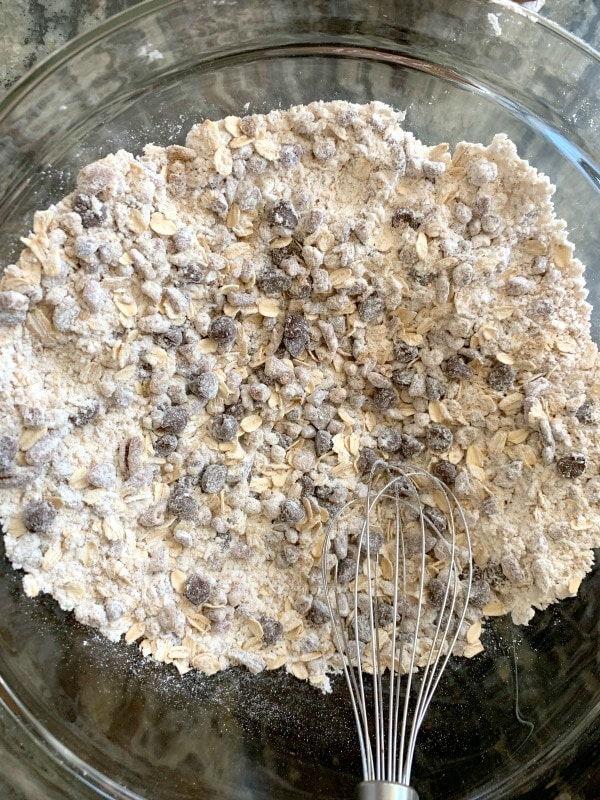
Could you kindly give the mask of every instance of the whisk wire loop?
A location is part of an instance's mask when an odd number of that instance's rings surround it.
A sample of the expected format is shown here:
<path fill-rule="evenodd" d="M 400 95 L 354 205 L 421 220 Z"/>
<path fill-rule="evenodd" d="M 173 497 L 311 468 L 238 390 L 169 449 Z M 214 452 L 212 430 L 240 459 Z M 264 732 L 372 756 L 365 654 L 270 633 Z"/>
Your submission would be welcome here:
<path fill-rule="evenodd" d="M 362 671 L 357 672 L 360 685 L 347 657 L 342 656 L 342 668 L 349 692 L 360 747 L 363 775 L 369 774 L 370 768 L 371 749 L 368 745 L 368 721 L 365 713 L 360 712 L 367 709 L 362 684 Z M 325 556 L 322 560 L 322 577 L 325 588 L 325 599 L 330 615 L 335 643 L 339 654 L 346 654 L 350 652 L 348 635 L 344 626 L 339 602 L 340 596 L 338 592 L 333 593 L 335 601 L 335 613 L 332 605 L 329 588 L 330 581 Z M 329 552 L 333 528 L 331 523 L 326 529 L 323 547 L 324 555 Z M 346 503 L 334 518 L 335 520 L 346 510 L 359 501 L 354 500 Z M 334 567 L 333 585 L 337 585 L 338 579 L 338 566 L 337 561 Z M 357 560 L 355 580 L 358 581 L 358 560 Z"/>
<path fill-rule="evenodd" d="M 398 616 L 398 604 L 399 580 L 394 581 L 392 612 L 394 623 L 391 640 L 391 660 L 388 723 L 388 740 L 390 744 L 388 752 L 388 772 L 389 780 L 398 782 L 401 767 L 397 762 L 394 754 L 398 752 L 398 723 L 402 682 L 400 671 L 395 670 L 397 641 L 395 627 Z M 398 493 L 394 495 L 396 513 L 395 518 L 395 562 L 399 564 L 400 550 L 402 548 L 402 561 L 403 569 L 402 580 L 403 594 L 406 589 L 406 576 L 405 555 L 403 543 L 400 533 L 400 510 Z"/>
<path fill-rule="evenodd" d="M 366 498 L 355 498 L 344 505 L 329 521 L 323 543 L 322 576 L 326 603 L 329 609 L 334 637 L 350 696 L 359 742 L 364 781 L 388 783 L 409 788 L 418 733 L 459 636 L 465 617 L 473 578 L 471 542 L 465 515 L 452 491 L 425 469 L 409 464 L 390 464 L 379 460 L 372 466 Z M 360 528 L 355 538 L 356 557 L 352 606 L 344 603 L 345 615 L 349 610 L 352 616 L 349 626 L 342 611 L 337 559 L 331 570 L 327 557 L 340 519 L 357 504 L 363 504 L 365 509 Z M 422 630 L 427 575 L 428 530 L 447 547 L 447 578 L 428 653 L 423 644 L 427 639 Z M 393 550 L 386 550 L 395 563 L 386 562 L 389 574 L 382 592 L 381 543 L 372 536 L 371 519 L 383 501 L 393 503 L 393 525 L 388 528 L 388 541 L 393 538 Z M 443 521 L 431 513 L 422 498 L 423 487 L 431 489 L 438 495 L 437 507 L 446 506 Z M 382 640 L 382 595 L 389 597 L 391 587 L 391 629 Z M 410 553 L 404 519 L 418 521 L 420 531 L 417 553 L 414 537 Z M 372 672 L 372 692 L 368 701 L 364 671 Z M 460 560 L 457 540 L 459 527 L 464 539 Z M 382 486 L 374 487 L 381 472 L 386 478 Z M 368 625 L 368 648 L 365 642 L 365 620 Z M 359 586 L 366 590 L 366 608 Z M 381 654 L 388 642 L 389 658 Z M 418 666 L 422 667 L 420 678 L 416 680 Z M 415 587 L 415 568 L 419 573 Z M 385 603 L 389 617 L 390 603 Z M 460 561 L 466 562 L 459 571 Z"/>

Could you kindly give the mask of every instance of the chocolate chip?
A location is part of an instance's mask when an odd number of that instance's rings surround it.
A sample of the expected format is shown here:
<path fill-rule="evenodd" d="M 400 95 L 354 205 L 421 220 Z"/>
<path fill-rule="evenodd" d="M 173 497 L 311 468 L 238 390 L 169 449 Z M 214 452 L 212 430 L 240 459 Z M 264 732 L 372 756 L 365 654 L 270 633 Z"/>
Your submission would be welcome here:
<path fill-rule="evenodd" d="M 395 360 L 401 363 L 409 363 L 418 357 L 419 351 L 417 347 L 409 345 L 401 340 L 395 340 L 393 347 Z"/>
<path fill-rule="evenodd" d="M 200 486 L 203 492 L 210 494 L 215 494 L 221 491 L 225 484 L 227 476 L 227 469 L 224 465 L 212 464 L 205 467 L 200 478 Z"/>
<path fill-rule="evenodd" d="M 498 588 L 507 582 L 500 564 L 488 562 L 483 568 L 476 565 L 473 568 L 473 582 L 483 580 L 489 583 L 492 588 Z"/>
<path fill-rule="evenodd" d="M 230 553 L 231 557 L 237 560 L 248 560 L 253 554 L 253 549 L 243 542 L 239 542 L 231 547 Z"/>
<path fill-rule="evenodd" d="M 396 403 L 397 397 L 396 392 L 390 388 L 379 388 L 374 391 L 372 399 L 374 406 L 382 410 L 386 410 L 392 407 Z"/>
<path fill-rule="evenodd" d="M 29 304 L 29 298 L 21 293 L 11 290 L 0 292 L 0 325 L 15 326 L 25 321 Z"/>
<path fill-rule="evenodd" d="M 46 533 L 51 529 L 57 516 L 57 512 L 54 506 L 48 501 L 38 501 L 28 503 L 24 508 L 22 514 L 22 520 L 26 529 L 35 533 Z"/>
<path fill-rule="evenodd" d="M 180 406 L 176 406 L 167 409 L 164 413 L 161 421 L 160 426 L 167 434 L 181 434 L 189 422 L 189 417 L 187 411 Z"/>
<path fill-rule="evenodd" d="M 394 617 L 393 610 L 393 604 L 378 600 L 375 607 L 375 617 L 378 627 L 382 626 L 386 626 L 392 623 Z"/>
<path fill-rule="evenodd" d="M 386 452 L 394 453 L 399 450 L 402 442 L 401 433 L 397 430 L 393 428 L 386 428 L 378 437 L 378 447 Z"/>
<path fill-rule="evenodd" d="M 91 485 L 98 488 L 109 489 L 116 483 L 117 478 L 115 466 L 112 461 L 102 461 L 92 466 L 88 472 L 88 480 Z"/>
<path fill-rule="evenodd" d="M 88 211 L 91 207 L 91 199 L 89 195 L 81 194 L 77 194 L 73 200 L 73 210 L 80 214 L 83 212 Z"/>
<path fill-rule="evenodd" d="M 99 204 L 96 208 L 83 212 L 80 214 L 83 226 L 86 228 L 97 227 L 103 224 L 107 218 L 106 206 L 103 204 Z"/>
<path fill-rule="evenodd" d="M 323 485 L 317 486 L 315 490 L 315 494 L 319 499 L 324 500 L 328 500 L 333 494 L 336 488 L 330 483 L 326 483 Z"/>
<path fill-rule="evenodd" d="M 440 534 L 447 530 L 447 523 L 446 518 L 440 510 L 432 506 L 423 506 L 423 516 L 435 533 L 439 533 Z M 431 547 L 436 543 L 433 539 Z M 426 550 L 431 549 L 426 547 Z"/>
<path fill-rule="evenodd" d="M 260 174 L 264 173 L 268 166 L 268 161 L 255 153 L 247 160 L 247 166 L 248 170 L 256 174 Z"/>
<path fill-rule="evenodd" d="M 281 200 L 268 211 L 267 218 L 269 223 L 274 226 L 280 226 L 292 230 L 296 228 L 298 224 L 298 216 L 291 202 L 285 200 Z"/>
<path fill-rule="evenodd" d="M 360 316 L 365 322 L 371 322 L 377 319 L 381 314 L 383 312 L 384 306 L 383 300 L 375 294 L 373 294 L 357 304 L 357 309 Z"/>
<path fill-rule="evenodd" d="M 471 591 L 469 599 L 469 604 L 476 608 L 482 608 L 489 603 L 491 596 L 491 586 L 485 581 L 473 581 L 471 587 Z"/>
<path fill-rule="evenodd" d="M 391 378 L 393 384 L 401 388 L 407 388 L 411 385 L 414 375 L 413 371 L 406 369 L 401 370 L 396 368 L 392 373 Z"/>
<path fill-rule="evenodd" d="M 218 378 L 213 373 L 205 372 L 195 377 L 187 383 L 187 390 L 192 394 L 203 399 L 209 400 L 213 399 L 217 396 L 219 388 Z"/>
<path fill-rule="evenodd" d="M 0 471 L 5 471 L 11 468 L 14 463 L 18 450 L 19 449 L 17 440 L 11 437 L 4 435 L 0 435 Z"/>
<path fill-rule="evenodd" d="M 286 144 L 281 145 L 280 152 L 280 160 L 286 167 L 290 167 L 296 165 L 302 157 L 304 153 L 303 147 L 297 143 Z"/>
<path fill-rule="evenodd" d="M 336 151 L 336 146 L 335 141 L 331 138 L 325 137 L 317 139 L 313 142 L 312 149 L 313 154 L 316 159 L 326 161 L 333 157 Z"/>
<path fill-rule="evenodd" d="M 70 422 L 77 427 L 82 427 L 96 419 L 100 411 L 100 405 L 98 401 L 93 399 L 90 399 L 83 404 L 73 415 L 68 418 Z"/>
<path fill-rule="evenodd" d="M 236 419 L 232 416 L 228 414 L 222 414 L 215 418 L 212 429 L 213 435 L 217 440 L 222 442 L 231 441 L 236 437 L 238 430 L 238 424 Z"/>
<path fill-rule="evenodd" d="M 524 574 L 518 559 L 514 554 L 508 554 L 502 558 L 500 564 L 502 571 L 507 580 L 513 583 L 520 583 L 524 581 Z"/>
<path fill-rule="evenodd" d="M 278 559 L 280 563 L 279 565 L 285 567 L 295 564 L 300 559 L 300 549 L 291 544 L 285 544 L 281 551 Z"/>
<path fill-rule="evenodd" d="M 557 468 L 559 472 L 563 477 L 572 479 L 580 477 L 586 469 L 587 463 L 586 456 L 580 453 L 571 453 L 560 458 L 557 463 Z"/>
<path fill-rule="evenodd" d="M 240 128 L 244 134 L 250 137 L 256 136 L 258 129 L 259 120 L 258 116 L 254 115 L 250 115 L 248 116 L 242 117 L 239 121 Z"/>
<path fill-rule="evenodd" d="M 329 622 L 331 618 L 328 606 L 322 601 L 316 598 L 313 601 L 311 608 L 307 615 L 308 620 L 313 624 L 317 625 L 321 625 Z"/>
<path fill-rule="evenodd" d="M 448 377 L 460 379 L 466 379 L 472 377 L 473 371 L 470 365 L 460 356 L 452 356 L 442 363 L 442 369 Z"/>
<path fill-rule="evenodd" d="M 427 286 L 436 278 L 436 273 L 430 271 L 411 268 L 409 271 L 409 276 L 417 283 L 421 286 Z"/>
<path fill-rule="evenodd" d="M 122 382 L 118 382 L 110 401 L 116 406 L 120 408 L 126 408 L 130 406 L 134 399 L 134 393 L 133 389 Z"/>
<path fill-rule="evenodd" d="M 224 413 L 232 417 L 239 422 L 243 419 L 246 414 L 246 410 L 241 402 L 235 404 L 225 406 Z"/>
<path fill-rule="evenodd" d="M 509 388 L 513 385 L 516 378 L 516 370 L 511 366 L 500 363 L 494 366 L 491 370 L 488 377 L 488 383 L 493 390 L 501 392 Z"/>
<path fill-rule="evenodd" d="M 183 594 L 186 599 L 196 606 L 200 606 L 208 600 L 211 592 L 211 583 L 197 574 L 192 574 L 185 581 L 183 589 Z"/>
<path fill-rule="evenodd" d="M 472 265 L 467 262 L 464 262 L 457 265 L 452 272 L 452 279 L 456 288 L 463 288 L 467 286 L 472 282 L 474 275 L 474 271 Z"/>
<path fill-rule="evenodd" d="M 79 194 L 74 198 L 73 205 L 73 209 L 80 215 L 82 223 L 85 228 L 93 227 L 101 225 L 106 220 L 107 216 L 106 207 L 97 198 L 84 194 Z"/>
<path fill-rule="evenodd" d="M 359 641 L 366 644 L 372 640 L 373 634 L 370 618 L 365 616 L 359 615 L 355 621 L 355 634 Z"/>
<path fill-rule="evenodd" d="M 408 225 L 414 230 L 418 229 L 422 221 L 422 217 L 420 214 L 416 213 L 410 209 L 403 207 L 398 207 L 393 213 L 391 221 L 392 227 L 397 227 L 404 223 Z"/>
<path fill-rule="evenodd" d="M 182 344 L 183 338 L 183 329 L 179 326 L 171 326 L 164 334 L 160 334 L 155 337 L 158 345 L 164 349 L 168 350 L 177 347 Z"/>
<path fill-rule="evenodd" d="M 381 532 L 376 530 L 370 530 L 368 536 L 363 536 L 360 545 L 361 552 L 365 554 L 368 552 L 372 555 L 377 554 L 381 549 L 384 543 L 384 538 Z"/>
<path fill-rule="evenodd" d="M 315 233 L 324 222 L 326 217 L 325 212 L 319 208 L 315 208 L 310 211 L 306 219 L 304 226 L 305 232 L 309 234 Z"/>
<path fill-rule="evenodd" d="M 492 496 L 489 496 L 482 501 L 480 509 L 482 515 L 488 517 L 494 516 L 500 512 L 500 505 L 496 497 Z"/>
<path fill-rule="evenodd" d="M 541 298 L 534 301 L 529 308 L 528 312 L 531 316 L 536 317 L 540 316 L 543 317 L 549 316 L 555 312 L 555 305 L 552 299 L 548 298 Z"/>
<path fill-rule="evenodd" d="M 209 338 L 223 345 L 230 345 L 235 341 L 237 330 L 236 323 L 230 317 L 224 316 L 216 318 L 211 322 L 208 333 Z"/>
<path fill-rule="evenodd" d="M 221 533 L 218 531 L 215 538 L 219 543 L 220 548 L 222 552 L 227 552 L 231 545 L 231 531 L 227 530 Z"/>
<path fill-rule="evenodd" d="M 47 463 L 53 456 L 60 443 L 60 439 L 53 434 L 47 434 L 36 441 L 25 453 L 25 460 L 28 465 L 33 466 L 40 466 Z"/>
<path fill-rule="evenodd" d="M 289 290 L 292 284 L 292 279 L 281 270 L 269 265 L 257 276 L 257 285 L 259 289 L 267 295 L 280 296 Z M 272 251 L 274 253 L 279 251 Z"/>
<path fill-rule="evenodd" d="M 127 611 L 125 604 L 120 601 L 110 597 L 105 603 L 105 608 L 107 620 L 110 622 L 116 621 L 124 616 Z"/>
<path fill-rule="evenodd" d="M 281 516 L 283 520 L 292 525 L 299 522 L 305 518 L 305 510 L 301 502 L 293 498 L 288 498 L 283 503 L 281 507 Z"/>
<path fill-rule="evenodd" d="M 173 492 L 170 496 L 167 507 L 169 512 L 176 516 L 178 519 L 195 522 L 199 517 L 199 507 L 197 502 L 190 495 L 177 492 Z"/>
<path fill-rule="evenodd" d="M 429 376 L 425 376 L 425 393 L 428 400 L 432 400 L 434 401 L 442 399 L 445 395 L 446 391 L 445 386 L 438 380 Z"/>
<path fill-rule="evenodd" d="M 260 616 L 258 620 L 263 630 L 263 641 L 265 645 L 271 645 L 280 640 L 283 636 L 283 625 L 278 621 L 270 617 L 264 616 Z"/>
<path fill-rule="evenodd" d="M 414 437 L 406 434 L 402 434 L 398 451 L 403 459 L 408 459 L 424 450 L 425 446 L 418 440 Z"/>
<path fill-rule="evenodd" d="M 457 473 L 457 467 L 449 461 L 443 460 L 438 462 L 430 469 L 433 476 L 451 488 L 454 485 Z"/>
<path fill-rule="evenodd" d="M 315 436 L 315 450 L 318 457 L 323 455 L 331 451 L 333 442 L 331 434 L 325 430 L 318 430 Z"/>
<path fill-rule="evenodd" d="M 595 422 L 594 404 L 592 400 L 587 400 L 576 410 L 575 415 L 576 419 L 583 425 L 588 425 Z"/>
<path fill-rule="evenodd" d="M 7 488 L 20 488 L 31 485 L 40 474 L 37 469 L 25 467 L 18 467 L 8 471 L 0 470 L 0 489 Z"/>
<path fill-rule="evenodd" d="M 284 247 L 274 248 L 269 252 L 274 265 L 279 266 L 287 259 L 293 257 L 300 259 L 302 256 L 302 248 L 298 242 L 294 238 L 289 244 Z"/>
<path fill-rule="evenodd" d="M 408 393 L 411 398 L 421 398 L 425 396 L 425 380 L 424 375 L 418 372 L 415 372 L 410 386 L 408 390 Z"/>
<path fill-rule="evenodd" d="M 305 497 L 309 497 L 313 495 L 315 488 L 314 483 L 311 477 L 307 474 L 303 474 L 299 479 L 298 482 L 301 487 L 301 493 L 300 495 L 301 499 Z"/>
<path fill-rule="evenodd" d="M 286 450 L 290 448 L 293 442 L 292 437 L 286 434 L 279 432 L 275 432 L 277 433 L 278 441 L 279 446 Z"/>
<path fill-rule="evenodd" d="M 204 282 L 204 272 L 200 266 L 191 262 L 189 262 L 177 267 L 177 274 L 180 279 L 187 283 L 199 284 Z"/>
<path fill-rule="evenodd" d="M 154 443 L 154 454 L 160 457 L 166 457 L 172 454 L 177 449 L 178 443 L 178 437 L 174 435 L 168 434 L 158 438 Z"/>
<path fill-rule="evenodd" d="M 287 315 L 284 322 L 283 343 L 291 358 L 297 358 L 304 352 L 310 341 L 309 334 L 309 324 L 304 315 L 294 312 Z"/>
<path fill-rule="evenodd" d="M 372 448 L 364 447 L 360 452 L 357 464 L 358 471 L 362 473 L 369 472 L 375 463 L 380 457 Z"/>
<path fill-rule="evenodd" d="M 320 430 L 328 427 L 332 421 L 334 413 L 334 408 L 328 404 L 324 404 L 320 406 L 314 405 L 306 405 L 304 409 L 305 418 L 314 425 L 314 427 Z"/>
<path fill-rule="evenodd" d="M 137 521 L 143 527 L 156 527 L 165 523 L 165 506 L 161 503 L 157 503 L 152 505 L 139 515 Z"/>
<path fill-rule="evenodd" d="M 170 385 L 167 390 L 167 394 L 171 401 L 174 406 L 185 404 L 187 400 L 187 394 L 185 385 L 179 382 L 177 382 Z"/>
<path fill-rule="evenodd" d="M 284 337 L 297 338 L 307 335 L 309 327 L 309 323 L 303 315 L 296 312 L 294 312 L 287 315 L 285 319 L 283 333 Z"/>
<path fill-rule="evenodd" d="M 447 584 L 437 578 L 433 578 L 429 581 L 428 588 L 428 594 L 432 604 L 439 608 L 443 603 L 446 596 L 446 588 Z"/>
<path fill-rule="evenodd" d="M 426 441 L 429 449 L 436 453 L 442 453 L 447 451 L 452 446 L 454 439 L 453 435 L 450 429 L 443 425 L 433 423 L 428 428 L 426 432 Z"/>
<path fill-rule="evenodd" d="M 348 557 L 338 562 L 337 571 L 337 579 L 340 584 L 346 584 L 355 578 L 357 562 L 353 557 Z"/>
<path fill-rule="evenodd" d="M 423 451 L 424 445 L 415 438 L 406 434 L 402 434 L 397 430 L 393 428 L 386 428 L 378 438 L 378 444 L 381 449 L 388 452 L 395 453 L 399 452 L 403 458 L 409 458 Z"/>

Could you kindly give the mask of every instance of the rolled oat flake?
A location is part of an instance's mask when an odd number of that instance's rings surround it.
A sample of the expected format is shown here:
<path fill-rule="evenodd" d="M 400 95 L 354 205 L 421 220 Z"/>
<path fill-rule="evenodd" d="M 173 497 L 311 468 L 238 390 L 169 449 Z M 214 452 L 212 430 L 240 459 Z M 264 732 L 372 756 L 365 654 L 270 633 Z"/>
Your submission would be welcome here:
<path fill-rule="evenodd" d="M 328 691 L 330 673 L 340 669 L 319 576 L 323 525 L 352 498 L 366 494 L 370 471 L 377 461 L 414 461 L 457 495 L 469 524 L 476 554 L 474 595 L 456 651 L 469 657 L 484 649 L 472 636 L 489 614 L 510 613 L 516 624 L 526 624 L 539 609 L 575 593 L 600 544 L 598 399 L 599 369 L 581 265 L 553 208 L 550 180 L 520 159 L 510 139 L 500 133 L 487 144 L 423 144 L 403 128 L 403 114 L 379 102 L 361 106 L 337 101 L 199 123 L 189 131 L 184 145 L 148 145 L 138 157 L 121 150 L 81 169 L 72 193 L 36 215 L 16 263 L 5 265 L 0 283 L 0 511 L 7 553 L 30 597 L 44 592 L 113 641 L 138 642 L 144 654 L 186 670 L 217 671 L 240 663 L 255 673 L 280 666 Z M 449 564 L 443 503 L 434 491 L 426 500 L 426 572 L 434 576 Z M 362 518 L 351 504 L 328 564 L 346 584 L 354 580 Z M 440 581 L 432 576 L 422 605 L 423 637 L 432 637 L 437 623 Z M 386 519 L 374 520 L 369 547 L 384 563 L 394 560 Z M 391 626 L 393 597 L 383 581 L 379 626 Z M 367 609 L 360 608 L 360 646 L 368 646 Z M 408 527 L 406 559 L 421 557 Z M 459 546 L 458 571 L 467 569 Z"/>

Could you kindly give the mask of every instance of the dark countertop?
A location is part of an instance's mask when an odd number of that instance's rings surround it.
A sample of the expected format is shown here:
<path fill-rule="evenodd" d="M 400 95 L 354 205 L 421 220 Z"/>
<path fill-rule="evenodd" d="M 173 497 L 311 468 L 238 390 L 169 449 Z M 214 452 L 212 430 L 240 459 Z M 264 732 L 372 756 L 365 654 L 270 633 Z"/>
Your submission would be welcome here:
<path fill-rule="evenodd" d="M 40 60 L 76 35 L 88 30 L 109 17 L 136 4 L 140 0 L 0 0 L 0 18 L 4 22 L 0 31 L 0 94 L 12 85 Z M 0 713 L 0 799 L 5 800 L 60 800 L 71 796 L 71 791 L 63 778 L 55 775 L 51 765 L 37 760 L 38 775 L 22 771 L 23 760 L 32 758 L 31 747 L 28 738 L 2 709 Z M 600 0 L 547 0 L 540 14 L 554 21 L 600 50 Z M 589 792 L 584 795 L 572 787 L 578 773 L 557 775 L 546 788 L 545 799 L 550 800 L 591 800 L 598 796 L 596 767 L 590 764 L 588 776 Z M 578 765 L 579 777 L 586 766 Z"/>
<path fill-rule="evenodd" d="M 0 89 L 7 89 L 37 62 L 76 35 L 89 29 L 113 15 L 137 4 L 140 0 L 0 0 L 0 18 L 3 22 L 0 38 Z M 542 16 L 552 20 L 591 44 L 600 47 L 600 0 L 547 0 L 540 12 Z M 524 5 L 534 7 L 537 1 L 531 0 Z"/>

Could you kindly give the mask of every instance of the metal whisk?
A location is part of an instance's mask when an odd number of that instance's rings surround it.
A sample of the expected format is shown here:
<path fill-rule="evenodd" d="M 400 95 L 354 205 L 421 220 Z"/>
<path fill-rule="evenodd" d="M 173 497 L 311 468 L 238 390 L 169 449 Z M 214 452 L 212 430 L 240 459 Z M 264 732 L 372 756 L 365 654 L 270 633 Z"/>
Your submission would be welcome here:
<path fill-rule="evenodd" d="M 451 489 L 426 470 L 407 463 L 391 464 L 378 460 L 371 469 L 367 496 L 350 501 L 330 520 L 323 545 L 322 574 L 325 595 L 355 717 L 362 759 L 363 779 L 358 788 L 358 800 L 418 800 L 418 793 L 410 785 L 417 735 L 456 642 L 466 615 L 472 580 L 472 550 L 465 516 Z M 360 526 L 352 538 L 356 561 L 331 559 L 330 550 L 337 534 L 345 537 L 349 520 L 356 519 L 357 504 L 360 512 Z M 436 578 L 437 601 L 434 619 L 427 588 L 432 577 Z M 365 686 L 368 672 L 372 672 L 372 699 L 368 701 Z M 434 540 L 445 554 L 443 562 L 429 554 L 432 548 L 439 553 Z M 419 679 L 415 678 L 419 665 L 422 669 Z"/>

